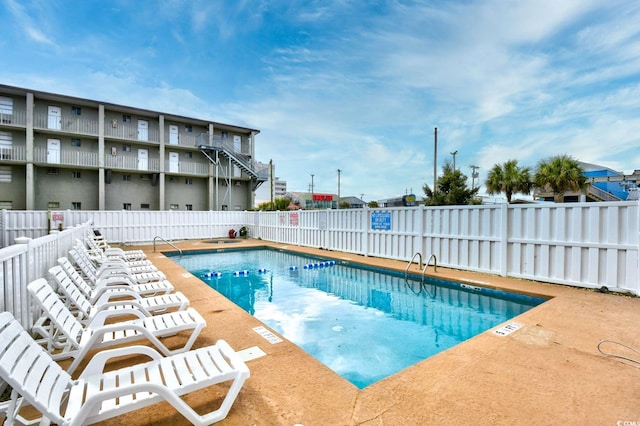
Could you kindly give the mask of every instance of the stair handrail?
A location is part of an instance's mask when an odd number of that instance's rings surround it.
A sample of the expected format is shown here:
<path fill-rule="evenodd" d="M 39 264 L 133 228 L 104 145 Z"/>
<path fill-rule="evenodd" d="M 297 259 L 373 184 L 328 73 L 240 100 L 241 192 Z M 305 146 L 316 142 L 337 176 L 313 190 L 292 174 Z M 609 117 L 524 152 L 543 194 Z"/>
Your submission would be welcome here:
<path fill-rule="evenodd" d="M 172 243 L 165 239 L 159 236 L 155 236 L 153 242 L 153 251 L 155 254 L 156 250 L 156 239 L 159 239 L 176 249 L 180 254 L 180 256 L 181 258 L 183 253 L 181 249 L 176 246 Z"/>

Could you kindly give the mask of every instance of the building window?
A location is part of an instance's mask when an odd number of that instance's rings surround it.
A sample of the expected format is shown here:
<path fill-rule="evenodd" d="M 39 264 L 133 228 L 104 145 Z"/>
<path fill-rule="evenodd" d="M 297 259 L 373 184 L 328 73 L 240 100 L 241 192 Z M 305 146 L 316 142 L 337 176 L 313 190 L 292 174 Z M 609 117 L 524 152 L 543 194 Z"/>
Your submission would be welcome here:
<path fill-rule="evenodd" d="M 81 107 L 73 106 L 71 108 L 71 114 L 73 115 L 80 116 L 81 114 Z"/>
<path fill-rule="evenodd" d="M 131 210 L 131 203 L 123 203 L 123 210 Z"/>
<path fill-rule="evenodd" d="M 81 139 L 74 138 L 72 139 L 71 140 L 71 145 L 74 147 L 80 147 L 81 145 Z"/>
<path fill-rule="evenodd" d="M 47 170 L 47 174 L 50 175 L 58 175 L 59 173 L 59 169 L 57 168 L 48 168 Z"/>
<path fill-rule="evenodd" d="M 192 133 L 193 130 L 191 125 L 185 125 L 185 132 L 190 133 Z"/>
<path fill-rule="evenodd" d="M 187 152 L 184 154 L 185 158 L 187 158 L 191 159 L 192 157 L 192 152 Z"/>
<path fill-rule="evenodd" d="M 122 150 L 123 148 L 123 152 L 131 152 L 131 145 L 125 144 L 124 143 Z"/>
<path fill-rule="evenodd" d="M 11 183 L 12 181 L 12 168 L 9 166 L 0 166 L 0 183 Z"/>
<path fill-rule="evenodd" d="M 170 176 L 169 178 L 169 182 L 179 182 L 179 178 L 175 176 Z"/>
<path fill-rule="evenodd" d="M 131 121 L 131 115 L 123 114 L 122 119 L 123 122 L 126 123 L 130 123 Z"/>
<path fill-rule="evenodd" d="M 131 175 L 126 174 L 121 177 L 123 177 L 123 181 L 131 181 Z"/>
<path fill-rule="evenodd" d="M 221 137 L 223 140 L 227 139 L 228 135 L 228 132 L 224 131 L 221 132 Z"/>
<path fill-rule="evenodd" d="M 186 210 L 188 211 L 192 211 L 193 209 L 193 208 L 192 204 L 186 204 Z"/>
<path fill-rule="evenodd" d="M 186 178 L 185 180 L 185 184 L 190 185 L 194 184 L 193 183 L 192 178 Z"/>
<path fill-rule="evenodd" d="M 81 210 L 81 202 L 72 202 L 72 210 Z"/>
<path fill-rule="evenodd" d="M 72 171 L 72 177 L 78 179 L 82 178 L 81 177 L 81 172 L 79 171 Z"/>
<path fill-rule="evenodd" d="M 47 204 L 47 208 L 50 209 L 58 209 L 60 207 L 60 203 L 58 202 L 48 202 Z"/>
<path fill-rule="evenodd" d="M 179 205 L 177 204 L 170 204 L 170 210 L 177 210 L 179 209 Z"/>
<path fill-rule="evenodd" d="M 150 208 L 150 204 L 146 203 L 142 203 L 140 206 L 141 209 L 148 209 Z"/>

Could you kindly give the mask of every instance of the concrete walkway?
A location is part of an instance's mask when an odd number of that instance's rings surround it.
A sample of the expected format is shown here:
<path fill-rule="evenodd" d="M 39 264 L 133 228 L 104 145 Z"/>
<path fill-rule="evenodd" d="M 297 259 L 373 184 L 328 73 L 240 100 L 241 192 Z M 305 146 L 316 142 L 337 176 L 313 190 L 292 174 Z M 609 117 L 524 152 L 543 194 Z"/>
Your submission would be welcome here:
<path fill-rule="evenodd" d="M 162 254 L 152 252 L 152 247 L 142 247 L 153 262 L 208 321 L 194 348 L 212 344 L 218 339 L 225 339 L 237 350 L 258 346 L 268 355 L 248 362 L 251 374 L 227 418 L 219 425 L 462 425 L 529 425 L 595 425 L 640 424 L 640 364 L 602 355 L 597 348 L 599 341 L 605 339 L 616 341 L 640 350 L 640 298 L 466 272 L 438 268 L 437 277 L 550 297 L 549 301 L 517 317 L 523 327 L 504 338 L 488 331 L 362 390 L 358 389 L 290 342 L 271 344 L 251 329 L 262 324 Z M 188 423 L 167 404 L 163 403 L 102 423 L 117 425 L 179 425 Z M 402 270 L 407 263 L 335 252 L 272 244 L 272 246 Z M 206 412 L 216 407 L 227 389 L 215 387 L 188 397 L 189 402 Z M 190 241 L 177 244 L 184 251 L 225 247 L 198 241 Z M 609 343 L 604 349 L 640 360 L 640 354 Z M 232 247 L 268 245 L 262 241 L 245 240 Z M 115 367 L 143 360 L 131 357 L 110 366 Z M 158 246 L 159 250 L 173 251 L 169 246 Z M 173 338 L 178 345 L 184 338 L 179 335 Z"/>

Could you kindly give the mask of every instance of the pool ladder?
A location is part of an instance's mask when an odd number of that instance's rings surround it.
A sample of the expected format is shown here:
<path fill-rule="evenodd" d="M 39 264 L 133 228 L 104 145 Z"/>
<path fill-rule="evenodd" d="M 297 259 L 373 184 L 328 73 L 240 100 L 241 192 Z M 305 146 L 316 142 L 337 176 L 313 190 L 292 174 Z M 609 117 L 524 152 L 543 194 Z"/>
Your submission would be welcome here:
<path fill-rule="evenodd" d="M 153 242 L 153 251 L 155 254 L 156 250 L 156 240 L 159 239 L 171 246 L 179 252 L 181 258 L 183 253 L 181 249 L 174 245 L 174 244 L 159 236 L 155 236 Z"/>
<path fill-rule="evenodd" d="M 405 279 L 407 278 L 409 269 L 413 263 L 413 262 L 417 256 L 419 259 L 419 267 L 421 270 L 422 278 L 422 282 L 424 282 L 424 278 L 428 267 L 430 264 L 432 258 L 433 261 L 434 272 L 437 272 L 437 259 L 435 255 L 436 254 L 432 254 L 424 265 L 423 267 L 423 263 L 422 256 L 420 252 L 416 252 L 408 263 L 405 269 Z"/>

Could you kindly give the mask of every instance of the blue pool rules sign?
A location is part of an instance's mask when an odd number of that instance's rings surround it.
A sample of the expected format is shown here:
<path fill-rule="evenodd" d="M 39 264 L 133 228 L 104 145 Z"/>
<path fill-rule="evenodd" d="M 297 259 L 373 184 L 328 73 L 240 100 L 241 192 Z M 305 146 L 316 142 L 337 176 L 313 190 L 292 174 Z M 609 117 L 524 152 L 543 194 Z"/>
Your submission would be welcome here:
<path fill-rule="evenodd" d="M 371 230 L 391 230 L 391 211 L 372 211 L 371 214 Z"/>

